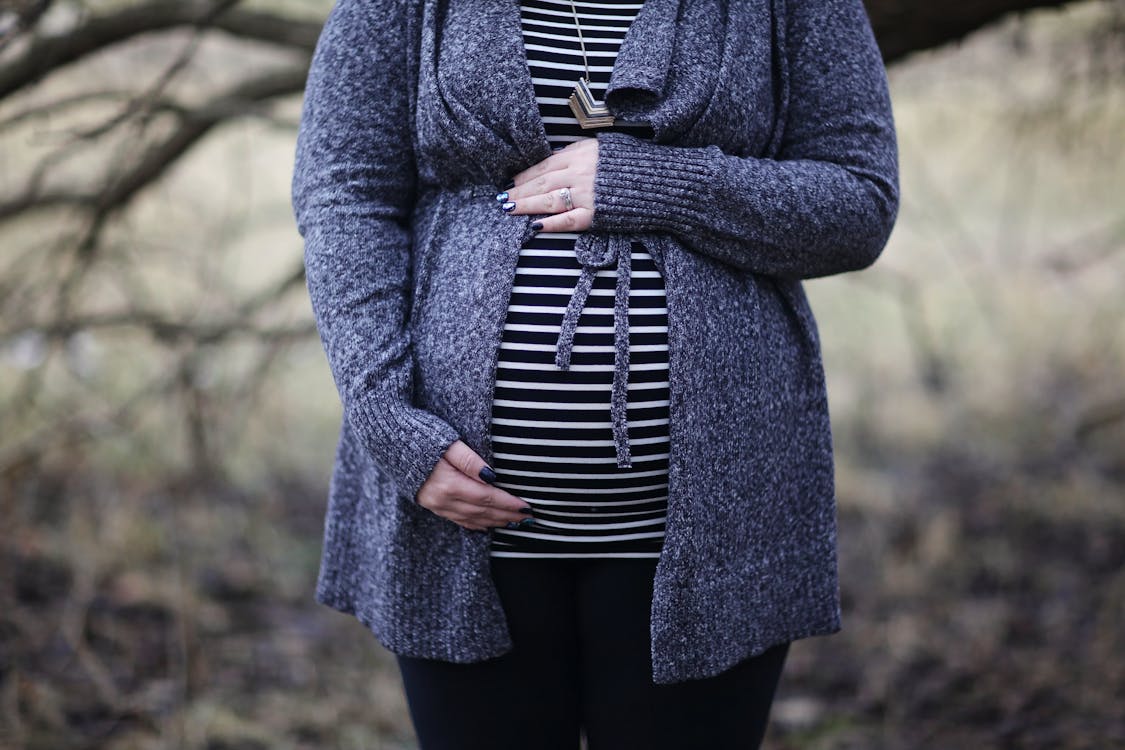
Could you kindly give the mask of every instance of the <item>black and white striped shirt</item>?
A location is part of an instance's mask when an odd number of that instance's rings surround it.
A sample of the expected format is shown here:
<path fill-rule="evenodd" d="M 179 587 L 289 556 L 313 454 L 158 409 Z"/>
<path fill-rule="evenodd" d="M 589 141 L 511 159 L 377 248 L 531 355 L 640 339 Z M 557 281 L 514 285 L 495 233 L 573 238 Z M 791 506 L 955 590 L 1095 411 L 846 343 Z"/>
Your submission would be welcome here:
<path fill-rule="evenodd" d="M 633 467 L 617 468 L 610 413 L 611 387 L 614 375 L 614 310 L 615 268 L 600 269 L 578 322 L 569 371 L 555 367 L 555 348 L 563 315 L 581 269 L 574 252 L 575 233 L 541 232 L 522 246 L 498 358 L 491 424 L 497 485 L 532 505 L 537 524 L 527 530 L 494 529 L 491 554 L 500 557 L 657 557 L 663 542 L 668 483 L 668 381 L 667 315 L 663 280 L 644 245 L 632 242 L 629 309 L 628 426 Z M 568 98 L 585 70 L 570 0 L 526 0 L 520 5 L 524 43 L 536 96 L 549 141 L 556 150 L 582 137 L 595 137 L 596 130 L 582 130 L 569 107 Z M 642 2 L 575 2 L 589 60 L 591 92 L 601 102 L 622 40 Z M 651 139 L 648 126 L 617 125 L 614 129 Z"/>

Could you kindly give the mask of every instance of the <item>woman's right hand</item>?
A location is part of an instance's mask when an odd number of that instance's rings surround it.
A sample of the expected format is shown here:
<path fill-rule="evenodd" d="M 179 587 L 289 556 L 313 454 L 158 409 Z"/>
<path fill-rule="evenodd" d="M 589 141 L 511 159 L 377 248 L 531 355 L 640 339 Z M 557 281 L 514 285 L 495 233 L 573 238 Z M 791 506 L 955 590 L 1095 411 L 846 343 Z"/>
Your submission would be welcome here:
<path fill-rule="evenodd" d="M 449 446 L 417 493 L 417 502 L 432 512 L 471 530 L 484 531 L 492 527 L 504 527 L 510 522 L 529 521 L 532 509 L 525 501 L 485 481 L 480 473 L 488 464 L 463 441 L 458 439 Z"/>

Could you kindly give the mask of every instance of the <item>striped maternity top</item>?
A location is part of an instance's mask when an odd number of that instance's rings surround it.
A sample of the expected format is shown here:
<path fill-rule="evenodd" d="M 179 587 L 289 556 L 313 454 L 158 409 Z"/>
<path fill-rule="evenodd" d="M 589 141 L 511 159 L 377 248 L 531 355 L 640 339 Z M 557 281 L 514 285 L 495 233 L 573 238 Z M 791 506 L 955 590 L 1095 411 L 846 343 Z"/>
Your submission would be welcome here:
<path fill-rule="evenodd" d="M 498 357 L 491 425 L 497 485 L 531 504 L 537 524 L 527 529 L 494 529 L 490 554 L 497 557 L 658 557 L 663 540 L 667 502 L 669 445 L 667 316 L 663 280 L 645 246 L 632 242 L 629 304 L 628 432 L 632 467 L 617 467 L 610 408 L 614 366 L 614 303 L 616 267 L 599 269 L 578 321 L 569 370 L 556 368 L 555 349 L 564 312 L 581 270 L 573 248 L 577 233 L 539 232 L 521 248 Z M 554 150 L 600 131 L 580 128 L 567 100 L 585 69 L 570 0 L 526 0 L 520 4 L 525 51 L 546 133 Z M 590 67 L 589 86 L 596 99 L 603 101 L 616 53 L 642 2 L 575 1 Z M 612 129 L 651 139 L 650 127 L 615 124 Z"/>

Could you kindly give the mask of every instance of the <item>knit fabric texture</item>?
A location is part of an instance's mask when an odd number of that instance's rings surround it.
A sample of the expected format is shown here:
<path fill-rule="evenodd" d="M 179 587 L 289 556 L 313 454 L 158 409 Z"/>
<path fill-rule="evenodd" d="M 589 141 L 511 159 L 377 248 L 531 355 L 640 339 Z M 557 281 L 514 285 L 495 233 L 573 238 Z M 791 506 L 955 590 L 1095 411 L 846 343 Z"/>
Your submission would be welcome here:
<path fill-rule="evenodd" d="M 609 257 L 625 241 L 642 240 L 665 279 L 668 316 L 670 448 L 666 536 L 655 576 L 651 618 L 653 681 L 660 684 L 712 676 L 774 644 L 841 629 L 832 446 L 819 336 L 801 281 L 869 267 L 883 251 L 899 210 L 897 145 L 885 71 L 861 0 L 645 0 L 620 48 L 604 101 L 616 116 L 652 123 L 652 142 L 621 132 L 599 132 L 592 226 L 581 242 L 591 258 Z M 312 307 L 344 413 L 329 492 L 316 601 L 359 618 L 389 650 L 410 656 L 474 663 L 506 653 L 513 645 L 489 570 L 490 532 L 470 531 L 419 506 L 416 494 L 448 446 L 459 438 L 490 461 L 489 416 L 498 346 L 518 255 L 536 216 L 503 213 L 493 198 L 515 174 L 551 156 L 522 47 L 518 4 L 507 0 L 337 0 L 315 47 L 298 135 L 292 193 Z"/>

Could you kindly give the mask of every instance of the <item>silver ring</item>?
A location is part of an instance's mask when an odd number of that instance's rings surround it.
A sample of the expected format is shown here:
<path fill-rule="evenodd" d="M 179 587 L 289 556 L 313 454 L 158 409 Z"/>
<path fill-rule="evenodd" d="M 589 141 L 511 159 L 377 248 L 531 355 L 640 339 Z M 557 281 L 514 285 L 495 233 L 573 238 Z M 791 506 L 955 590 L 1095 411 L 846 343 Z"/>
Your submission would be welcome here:
<path fill-rule="evenodd" d="M 558 190 L 558 193 L 564 202 L 564 205 L 567 211 L 573 210 L 574 206 L 571 196 L 571 190 L 567 187 L 563 187 Z"/>

